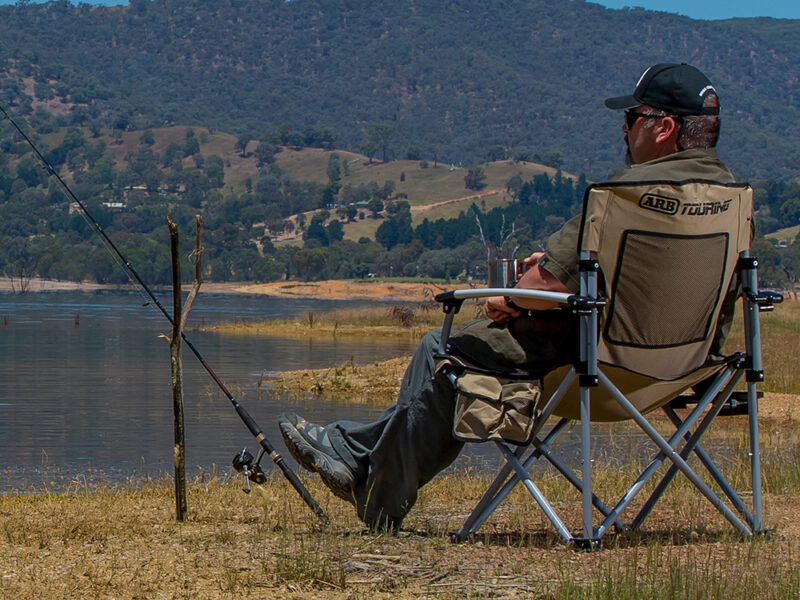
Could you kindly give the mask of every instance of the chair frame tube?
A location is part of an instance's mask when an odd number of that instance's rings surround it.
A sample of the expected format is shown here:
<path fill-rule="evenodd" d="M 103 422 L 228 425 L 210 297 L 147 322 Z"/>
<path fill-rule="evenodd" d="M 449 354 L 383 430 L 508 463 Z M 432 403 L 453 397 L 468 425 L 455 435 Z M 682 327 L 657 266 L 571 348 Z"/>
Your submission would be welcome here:
<path fill-rule="evenodd" d="M 740 271 L 743 289 L 743 305 L 745 333 L 745 347 L 751 368 L 747 378 L 748 412 L 753 503 L 754 531 L 761 533 L 764 531 L 763 518 L 763 504 L 760 459 L 760 449 L 758 425 L 758 400 L 756 382 L 763 378 L 759 313 L 760 307 L 753 299 L 753 294 L 758 290 L 757 269 L 758 263 L 755 258 L 750 263 L 751 256 L 749 251 L 745 251 L 740 254 L 742 259 Z"/>
<path fill-rule="evenodd" d="M 758 403 L 756 383 L 763 378 L 760 339 L 759 311 L 771 309 L 771 302 L 783 301 L 778 293 L 766 298 L 757 297 L 757 261 L 746 251 L 741 254 L 740 269 L 744 292 L 744 318 L 746 346 L 748 411 L 753 499 L 752 514 L 699 443 L 745 374 L 740 364 L 728 364 L 684 421 L 668 406 L 663 407 L 676 429 L 667 442 L 597 366 L 598 322 L 597 272 L 587 252 L 581 252 L 580 295 L 575 295 L 522 289 L 492 288 L 477 290 L 457 290 L 440 295 L 437 299 L 445 303 L 445 318 L 439 350 L 445 355 L 454 315 L 465 299 L 503 295 L 518 298 L 543 299 L 570 306 L 580 315 L 580 339 L 579 360 L 547 401 L 534 427 L 531 454 L 521 462 L 524 448 L 511 449 L 506 443 L 496 442 L 506 461 L 499 473 L 460 529 L 450 535 L 455 540 L 462 540 L 475 534 L 518 482 L 523 483 L 564 540 L 595 547 L 612 526 L 625 528 L 619 516 L 667 458 L 672 463 L 632 522 L 632 527 L 640 526 L 680 470 L 738 532 L 748 537 L 763 530 L 763 509 L 758 432 Z M 629 416 L 658 448 L 658 453 L 611 511 L 592 491 L 591 419 L 591 389 L 599 384 L 604 387 Z M 582 492 L 582 536 L 572 536 L 558 515 L 531 478 L 528 470 L 542 456 Z M 543 440 L 538 437 L 544 425 L 553 414 L 577 376 L 580 390 L 581 479 L 551 452 L 550 445 L 568 423 L 569 419 L 560 419 Z M 735 508 L 748 523 L 742 522 L 730 508 L 686 462 L 692 452 L 696 455 Z M 593 528 L 593 505 L 606 517 L 597 528 Z M 693 432 L 692 428 L 706 409 L 706 415 Z"/>
<path fill-rule="evenodd" d="M 621 406 L 628 414 L 674 464 L 725 517 L 738 530 L 746 536 L 750 536 L 751 532 L 747 527 L 719 498 L 675 450 L 671 445 L 666 442 L 663 438 L 644 417 L 614 385 L 603 372 L 599 372 L 600 383 L 610 392 Z"/>
<path fill-rule="evenodd" d="M 709 390 L 712 394 L 707 394 L 705 398 L 701 400 L 674 434 L 670 437 L 669 446 L 674 449 L 681 438 L 682 439 L 709 404 L 724 384 L 730 377 L 730 373 L 722 373 Z M 624 511 L 654 474 L 668 456 L 663 450 L 654 457 L 642 473 L 623 496 L 615 507 L 612 514 L 619 515 Z M 598 527 L 597 534 L 601 538 L 612 523 L 608 518 Z M 632 529 L 639 525 L 634 521 Z"/>

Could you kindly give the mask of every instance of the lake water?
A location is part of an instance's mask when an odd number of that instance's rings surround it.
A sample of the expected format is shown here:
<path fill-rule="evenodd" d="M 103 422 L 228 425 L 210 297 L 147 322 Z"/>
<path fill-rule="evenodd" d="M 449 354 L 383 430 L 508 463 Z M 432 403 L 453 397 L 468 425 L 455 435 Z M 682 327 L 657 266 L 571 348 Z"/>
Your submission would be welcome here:
<path fill-rule="evenodd" d="M 145 307 L 138 293 L 111 292 L 0 294 L 0 492 L 44 485 L 60 487 L 77 477 L 118 480 L 132 476 L 172 472 L 172 414 L 171 381 L 168 343 L 157 336 L 170 332 L 170 325 L 156 309 Z M 322 311 L 343 305 L 335 302 L 201 293 L 190 315 L 186 334 L 212 368 L 261 426 L 268 437 L 282 452 L 283 446 L 274 420 L 279 413 L 290 408 L 318 421 L 342 418 L 367 419 L 381 411 L 379 407 L 333 405 L 310 398 L 296 406 L 277 393 L 256 393 L 259 380 L 275 372 L 304 368 L 319 368 L 352 361 L 362 364 L 410 353 L 415 345 L 411 340 L 385 341 L 300 340 L 228 335 L 191 330 L 194 326 L 226 321 L 305 315 L 309 310 Z M 188 349 L 184 346 L 185 413 L 188 472 L 193 474 L 198 467 L 227 469 L 235 452 L 247 445 L 254 451 L 257 445 L 229 403 Z M 171 309 L 169 297 L 161 301 Z"/>
<path fill-rule="evenodd" d="M 137 477 L 172 473 L 173 424 L 169 346 L 159 335 L 170 332 L 170 325 L 157 309 L 142 306 L 142 298 L 136 293 L 112 292 L 55 292 L 18 295 L 0 293 L 0 493 L 30 490 L 64 489 L 74 482 L 118 482 Z M 306 340 L 228 335 L 192 330 L 198 326 L 227 321 L 296 316 L 302 318 L 309 310 L 322 311 L 345 305 L 341 302 L 201 293 L 189 317 L 187 336 L 234 395 L 261 426 L 268 438 L 293 466 L 275 424 L 278 413 L 294 409 L 314 423 L 341 418 L 366 421 L 380 413 L 382 407 L 334 403 L 312 396 L 291 399 L 264 386 L 258 391 L 258 382 L 279 371 L 307 368 L 323 368 L 351 361 L 359 365 L 411 353 L 417 343 L 410 340 Z M 200 469 L 230 472 L 230 459 L 246 445 L 254 454 L 258 446 L 227 400 L 192 354 L 184 347 L 185 422 L 187 447 L 187 471 L 191 477 Z M 454 467 L 498 465 L 498 454 L 488 445 L 469 443 Z M 642 435 L 615 435 L 615 445 L 624 455 L 641 446 Z M 564 434 L 577 454 L 577 427 Z M 274 467 L 267 457 L 261 462 L 266 470 Z M 167 297 L 161 301 L 171 308 Z"/>

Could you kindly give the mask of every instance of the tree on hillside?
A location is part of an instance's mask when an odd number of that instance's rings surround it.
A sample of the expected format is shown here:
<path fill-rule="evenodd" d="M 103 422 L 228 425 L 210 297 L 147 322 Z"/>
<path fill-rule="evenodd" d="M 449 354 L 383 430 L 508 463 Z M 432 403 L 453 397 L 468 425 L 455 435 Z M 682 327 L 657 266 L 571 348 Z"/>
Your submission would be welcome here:
<path fill-rule="evenodd" d="M 332 150 L 338 135 L 331 128 L 326 126 L 309 126 L 303 129 L 304 144 L 308 147 L 322 148 L 326 150 Z"/>
<path fill-rule="evenodd" d="M 332 220 L 326 227 L 326 231 L 329 243 L 342 240 L 344 236 L 344 229 L 341 221 L 337 220 Z"/>
<path fill-rule="evenodd" d="M 250 140 L 249 136 L 245 135 L 240 135 L 235 143 L 235 150 L 239 153 L 241 157 L 247 157 L 247 147 Z"/>
<path fill-rule="evenodd" d="M 485 153 L 486 161 L 491 162 L 500 161 L 505 159 L 509 156 L 506 148 L 500 145 L 493 145 L 486 148 Z"/>
<path fill-rule="evenodd" d="M 174 143 L 170 143 L 167 147 L 163 156 L 162 165 L 165 167 L 175 167 L 176 160 L 179 163 L 185 155 L 184 145 Z"/>
<path fill-rule="evenodd" d="M 511 157 L 514 162 L 527 162 L 531 160 L 531 151 L 527 147 L 523 146 L 518 146 L 511 149 Z"/>
<path fill-rule="evenodd" d="M 211 155 L 205 162 L 203 168 L 210 183 L 213 187 L 220 188 L 224 186 L 224 163 L 222 158 L 217 155 Z"/>
<path fill-rule="evenodd" d="M 394 132 L 394 127 L 387 123 L 383 122 L 373 123 L 366 131 L 365 135 L 367 142 L 371 142 L 375 145 L 376 151 L 381 153 L 382 158 L 382 162 L 386 163 L 387 157 L 387 152 L 389 144 Z"/>
<path fill-rule="evenodd" d="M 508 179 L 506 183 L 506 191 L 512 196 L 512 201 L 516 201 L 519 197 L 521 191 L 524 184 L 522 177 L 518 174 Z"/>
<path fill-rule="evenodd" d="M 464 179 L 466 188 L 472 190 L 477 191 L 486 187 L 486 176 L 483 168 L 479 166 L 469 167 L 467 174 Z"/>
<path fill-rule="evenodd" d="M 329 254 L 325 248 L 315 247 L 317 248 L 305 248 L 297 251 L 292 258 L 297 275 L 305 281 L 318 280 L 326 277 L 326 262 Z"/>
<path fill-rule="evenodd" d="M 326 171 L 328 178 L 331 183 L 337 182 L 341 180 L 341 163 L 340 158 L 338 154 L 334 152 L 330 155 Z"/>
<path fill-rule="evenodd" d="M 278 147 L 271 143 L 267 142 L 260 142 L 255 149 L 255 154 L 257 161 L 257 166 L 260 168 L 267 164 L 275 161 L 275 155 L 278 151 Z"/>
<path fill-rule="evenodd" d="M 374 156 L 378 151 L 378 144 L 371 140 L 367 140 L 362 144 L 360 149 L 361 153 L 368 157 L 368 164 L 372 164 Z"/>
<path fill-rule="evenodd" d="M 367 207 L 370 211 L 373 219 L 376 219 L 380 217 L 380 212 L 384 209 L 384 205 L 383 201 L 379 198 L 374 196 L 370 199 Z"/>
<path fill-rule="evenodd" d="M 193 134 L 191 137 L 187 137 L 183 147 L 185 157 L 191 156 L 200 152 L 200 145 L 198 140 Z"/>
<path fill-rule="evenodd" d="M 140 143 L 150 146 L 155 145 L 155 139 L 154 134 L 152 129 L 146 129 L 140 137 Z"/>
<path fill-rule="evenodd" d="M 392 216 L 381 224 L 377 230 L 375 236 L 376 241 L 381 244 L 389 250 L 399 244 L 405 244 L 411 241 L 413 237 L 412 220 L 409 202 L 403 201 L 399 201 L 391 204 L 389 208 L 392 210 Z"/>

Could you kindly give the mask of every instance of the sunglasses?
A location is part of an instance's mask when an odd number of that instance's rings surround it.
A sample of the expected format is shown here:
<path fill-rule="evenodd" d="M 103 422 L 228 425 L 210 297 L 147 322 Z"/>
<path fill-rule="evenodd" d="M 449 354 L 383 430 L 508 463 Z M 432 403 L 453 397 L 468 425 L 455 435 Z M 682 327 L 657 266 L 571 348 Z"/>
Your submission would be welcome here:
<path fill-rule="evenodd" d="M 666 117 L 671 115 L 664 114 L 660 114 L 644 113 L 632 111 L 629 110 L 624 112 L 624 116 L 626 127 L 630 130 L 633 126 L 636 121 L 640 118 L 661 118 Z"/>

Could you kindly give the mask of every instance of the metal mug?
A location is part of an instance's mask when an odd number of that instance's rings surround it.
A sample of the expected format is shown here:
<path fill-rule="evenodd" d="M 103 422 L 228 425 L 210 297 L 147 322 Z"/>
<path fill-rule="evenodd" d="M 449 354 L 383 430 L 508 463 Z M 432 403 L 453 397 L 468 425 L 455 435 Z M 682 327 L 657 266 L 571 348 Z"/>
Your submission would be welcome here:
<path fill-rule="evenodd" d="M 517 259 L 493 259 L 488 262 L 488 288 L 504 288 L 511 287 L 511 284 L 518 279 L 518 273 L 521 269 L 522 261 Z"/>

